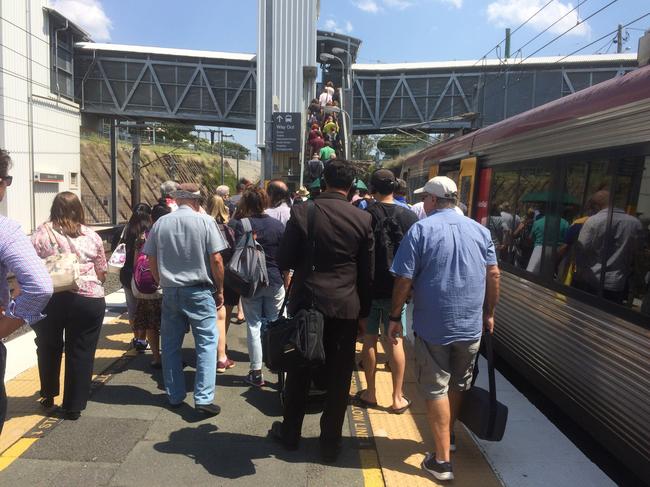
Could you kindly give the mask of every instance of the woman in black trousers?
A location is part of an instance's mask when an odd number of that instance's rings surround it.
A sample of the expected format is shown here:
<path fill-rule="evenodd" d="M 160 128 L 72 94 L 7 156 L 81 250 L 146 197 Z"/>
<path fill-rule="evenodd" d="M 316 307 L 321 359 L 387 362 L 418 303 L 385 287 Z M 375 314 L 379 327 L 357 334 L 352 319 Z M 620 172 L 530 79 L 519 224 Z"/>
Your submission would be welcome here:
<path fill-rule="evenodd" d="M 80 274 L 77 283 L 78 290 L 56 291 L 44 311 L 45 318 L 35 326 L 37 353 L 41 386 L 41 403 L 47 410 L 54 405 L 54 398 L 60 394 L 59 380 L 62 354 L 65 350 L 64 396 L 62 406 L 63 416 L 67 419 L 77 419 L 85 408 L 89 397 L 95 353 L 105 311 L 103 283 L 106 275 L 107 265 L 102 240 L 94 231 L 84 225 L 84 212 L 80 201 L 73 192 L 61 192 L 54 198 L 49 221 L 40 226 L 32 236 L 32 242 L 38 254 L 42 258 L 58 254 L 72 253 L 77 256 Z"/>

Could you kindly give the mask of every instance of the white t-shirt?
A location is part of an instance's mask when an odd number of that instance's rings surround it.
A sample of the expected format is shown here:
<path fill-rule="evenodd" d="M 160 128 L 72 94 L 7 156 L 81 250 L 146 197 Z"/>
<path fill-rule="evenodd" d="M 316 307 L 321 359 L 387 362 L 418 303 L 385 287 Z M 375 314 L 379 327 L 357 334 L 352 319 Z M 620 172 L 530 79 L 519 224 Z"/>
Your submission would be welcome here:
<path fill-rule="evenodd" d="M 325 107 L 328 103 L 332 101 L 332 95 L 327 92 L 323 92 L 319 97 L 319 103 L 321 107 Z"/>
<path fill-rule="evenodd" d="M 420 220 L 426 218 L 426 214 L 423 207 L 424 203 L 425 202 L 419 202 L 414 204 L 409 208 L 418 216 L 418 220 L 419 218 Z"/>

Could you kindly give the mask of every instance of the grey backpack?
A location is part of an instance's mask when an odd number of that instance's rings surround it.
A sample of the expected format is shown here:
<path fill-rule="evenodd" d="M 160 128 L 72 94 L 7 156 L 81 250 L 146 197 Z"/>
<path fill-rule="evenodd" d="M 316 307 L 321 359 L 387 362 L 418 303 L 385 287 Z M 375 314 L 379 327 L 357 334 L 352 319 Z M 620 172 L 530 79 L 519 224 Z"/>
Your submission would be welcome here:
<path fill-rule="evenodd" d="M 253 296 L 258 288 L 264 287 L 268 286 L 269 282 L 264 250 L 260 244 L 255 240 L 249 218 L 245 218 L 241 220 L 244 233 L 237 243 L 232 256 L 225 268 L 225 275 L 224 280 L 226 285 L 243 297 L 249 297 Z"/>

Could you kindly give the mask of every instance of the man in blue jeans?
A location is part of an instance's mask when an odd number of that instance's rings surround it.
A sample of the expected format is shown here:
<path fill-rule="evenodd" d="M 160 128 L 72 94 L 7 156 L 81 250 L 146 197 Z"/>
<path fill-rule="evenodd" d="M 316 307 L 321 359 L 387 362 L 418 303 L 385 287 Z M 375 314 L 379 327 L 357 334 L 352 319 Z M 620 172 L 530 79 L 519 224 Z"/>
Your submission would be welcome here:
<path fill-rule="evenodd" d="M 199 212 L 201 196 L 198 184 L 184 183 L 172 195 L 179 206 L 178 210 L 162 217 L 154 224 L 144 246 L 144 253 L 148 255 L 152 273 L 163 290 L 161 330 L 162 362 L 163 377 L 170 405 L 175 408 L 183 403 L 186 393 L 182 362 L 182 344 L 186 328 L 189 324 L 194 335 L 197 361 L 194 393 L 195 409 L 207 415 L 218 415 L 221 407 L 213 404 L 216 372 L 216 352 L 218 337 L 216 322 L 216 310 L 223 305 L 223 264 L 220 252 L 229 247 L 212 218 Z"/>

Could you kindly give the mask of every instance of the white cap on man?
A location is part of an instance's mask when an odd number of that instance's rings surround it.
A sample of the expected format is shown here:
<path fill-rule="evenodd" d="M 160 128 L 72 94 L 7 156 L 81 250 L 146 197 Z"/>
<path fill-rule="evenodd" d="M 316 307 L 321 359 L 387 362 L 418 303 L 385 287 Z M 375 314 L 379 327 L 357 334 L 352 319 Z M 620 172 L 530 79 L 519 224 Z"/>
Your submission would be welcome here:
<path fill-rule="evenodd" d="M 428 193 L 438 198 L 451 199 L 456 199 L 458 192 L 456 183 L 451 179 L 445 176 L 436 176 L 428 181 L 423 187 L 415 190 L 414 194 Z"/>

